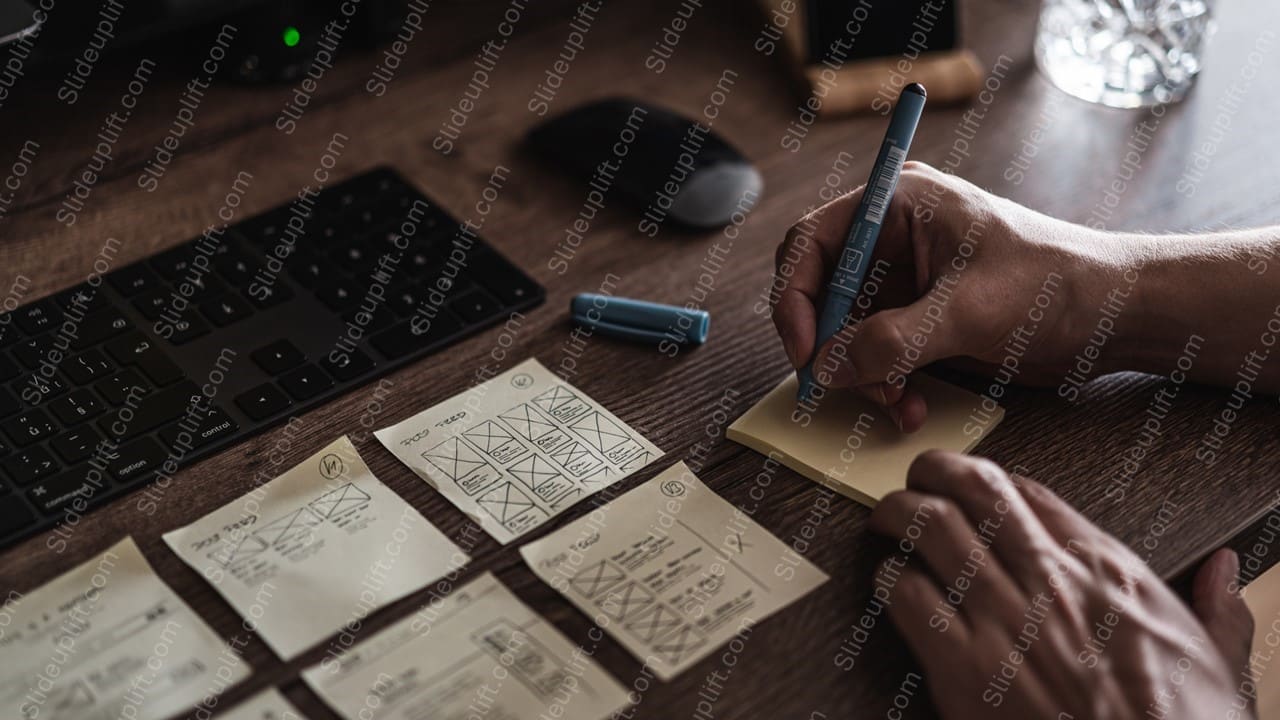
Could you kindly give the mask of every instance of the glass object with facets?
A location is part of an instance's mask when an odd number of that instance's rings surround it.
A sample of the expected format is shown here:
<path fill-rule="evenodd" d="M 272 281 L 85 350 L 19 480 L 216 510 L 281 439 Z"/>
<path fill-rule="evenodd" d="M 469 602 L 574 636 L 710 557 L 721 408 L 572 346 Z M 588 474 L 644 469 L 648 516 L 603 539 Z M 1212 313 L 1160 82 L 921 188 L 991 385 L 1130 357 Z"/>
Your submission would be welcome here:
<path fill-rule="evenodd" d="M 1212 31 L 1211 0 L 1044 0 L 1036 43 L 1036 60 L 1043 73 L 1060 89 L 1083 99 L 1114 107 L 1130 108 L 1178 101 L 1186 94 L 1200 69 L 1205 40 Z"/>

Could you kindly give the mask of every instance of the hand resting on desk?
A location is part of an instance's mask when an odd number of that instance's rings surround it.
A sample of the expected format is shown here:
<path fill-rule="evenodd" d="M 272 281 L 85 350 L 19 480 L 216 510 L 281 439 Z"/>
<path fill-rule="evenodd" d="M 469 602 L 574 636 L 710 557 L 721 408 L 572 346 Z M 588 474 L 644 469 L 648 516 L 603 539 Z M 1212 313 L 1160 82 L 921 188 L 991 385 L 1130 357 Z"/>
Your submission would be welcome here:
<path fill-rule="evenodd" d="M 907 380 L 914 370 L 942 360 L 981 374 L 1010 373 L 1010 382 L 1054 386 L 1070 400 L 1087 379 L 1110 371 L 1135 370 L 1168 374 L 1194 334 L 1200 347 L 1187 378 L 1212 384 L 1234 385 L 1237 371 L 1253 350 L 1267 351 L 1280 335 L 1280 290 L 1265 269 L 1280 260 L 1280 230 L 1274 228 L 1209 234 L 1168 236 L 1105 232 L 1045 216 L 922 163 L 907 162 L 885 219 L 852 324 L 817 351 L 815 377 L 825 372 L 832 387 L 852 386 L 885 409 L 904 431 L 913 432 L 924 423 L 928 408 Z M 799 369 L 814 353 L 817 308 L 862 193 L 861 188 L 812 212 L 793 227 L 777 251 L 773 318 L 791 364 Z M 1255 391 L 1280 391 L 1280 364 L 1259 362 Z"/>
<path fill-rule="evenodd" d="M 1256 717 L 1252 694 L 1238 691 L 1246 675 L 1254 622 L 1242 598 L 1233 590 L 1239 561 L 1233 552 L 1221 549 L 1201 567 L 1195 579 L 1193 609 L 1188 609 L 1146 564 L 1119 541 L 1096 527 L 1044 487 L 1022 477 L 1010 478 L 998 466 L 981 459 L 936 451 L 920 455 L 908 472 L 907 489 L 887 495 L 871 513 L 871 528 L 895 539 L 899 553 L 882 563 L 877 582 L 890 583 L 888 612 L 923 670 L 938 713 L 947 720 L 1055 719 L 1060 720 L 1166 718 L 1170 720 L 1243 720 Z"/>

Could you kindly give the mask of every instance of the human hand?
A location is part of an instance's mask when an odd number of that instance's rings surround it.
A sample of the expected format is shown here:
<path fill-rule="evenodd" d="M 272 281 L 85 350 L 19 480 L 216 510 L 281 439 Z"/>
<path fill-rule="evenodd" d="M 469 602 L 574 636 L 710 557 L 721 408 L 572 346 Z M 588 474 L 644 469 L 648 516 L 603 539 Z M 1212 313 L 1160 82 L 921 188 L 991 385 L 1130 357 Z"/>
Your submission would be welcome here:
<path fill-rule="evenodd" d="M 997 466 L 984 460 L 936 451 L 920 455 L 909 470 L 906 489 L 886 496 L 870 515 L 871 529 L 898 539 L 898 548 L 915 559 L 891 558 L 881 565 L 879 582 L 894 578 L 888 599 L 889 615 L 923 669 L 938 713 L 949 720 L 1046 718 L 1062 720 L 1162 718 L 1243 720 L 1256 717 L 1251 695 L 1238 686 L 1248 666 L 1254 620 L 1243 600 L 1233 589 L 1239 561 L 1231 550 L 1219 550 L 1196 574 L 1192 612 L 1129 548 L 1088 521 L 1043 486 L 1022 478 L 1013 481 Z"/>
<path fill-rule="evenodd" d="M 1019 383 L 1058 383 L 1085 342 L 1095 318 L 1079 321 L 1076 308 L 1097 312 L 1098 300 L 1126 267 L 1103 239 L 1106 234 L 1044 216 L 924 164 L 908 161 L 902 171 L 894 198 L 886 213 L 867 277 L 852 315 L 859 320 L 814 352 L 816 324 L 824 293 L 863 190 L 859 189 L 826 205 L 793 227 L 777 251 L 773 319 L 793 367 L 800 368 L 813 358 L 815 377 L 830 387 L 852 387 L 884 407 L 903 431 L 912 432 L 923 424 L 927 410 L 922 397 L 912 392 L 908 377 L 913 371 L 937 360 L 954 359 L 964 368 L 991 374 L 1012 364 Z"/>

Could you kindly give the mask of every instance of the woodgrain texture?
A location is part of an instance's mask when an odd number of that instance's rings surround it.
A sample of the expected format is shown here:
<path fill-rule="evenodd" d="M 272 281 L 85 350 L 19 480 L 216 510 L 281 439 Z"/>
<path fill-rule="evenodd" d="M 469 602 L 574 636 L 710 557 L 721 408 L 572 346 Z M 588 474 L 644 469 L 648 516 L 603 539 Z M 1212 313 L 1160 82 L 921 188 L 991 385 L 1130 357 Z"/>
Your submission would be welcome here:
<path fill-rule="evenodd" d="M 815 123 L 793 153 L 782 144 L 789 127 L 800 126 L 796 99 L 781 63 L 752 49 L 765 21 L 745 4 L 725 1 L 697 8 L 662 74 L 645 69 L 645 60 L 680 7 L 675 3 L 610 3 L 600 12 L 552 105 L 553 113 L 604 94 L 634 94 L 698 117 L 725 70 L 737 73 L 713 127 L 760 164 L 767 192 L 734 236 L 666 231 L 653 240 L 637 233 L 635 214 L 613 205 L 597 217 L 564 276 L 550 270 L 548 260 L 584 201 L 584 189 L 532 159 L 521 147 L 522 134 L 539 119 L 525 107 L 569 34 L 567 16 L 529 15 L 517 29 L 451 156 L 432 151 L 430 141 L 465 87 L 479 43 L 492 36 L 504 3 L 439 4 L 384 97 L 371 97 L 362 88 L 380 53 L 345 50 L 291 136 L 272 128 L 289 89 L 220 86 L 211 91 L 176 159 L 153 194 L 138 189 L 137 174 L 173 117 L 188 69 L 160 66 L 85 210 L 70 229 L 55 221 L 55 210 L 89 152 L 106 103 L 115 102 L 133 63 L 103 69 L 75 108 L 12 101 L 4 107 L 0 176 L 25 138 L 40 138 L 42 150 L 0 225 L 0 290 L 21 274 L 31 279 L 31 299 L 78 281 L 106 236 L 121 241 L 120 265 L 193 236 L 209 224 L 238 171 L 254 174 L 243 216 L 284 202 L 305 182 L 335 132 L 349 136 L 337 171 L 348 174 L 390 162 L 457 216 L 483 222 L 482 234 L 547 285 L 548 303 L 527 317 L 505 357 L 497 357 L 495 330 L 391 375 L 395 391 L 373 412 L 370 387 L 301 417 L 292 435 L 272 431 L 181 472 L 154 515 L 145 515 L 130 496 L 87 516 L 61 554 L 37 537 L 0 553 L 0 590 L 28 590 L 131 533 L 161 575 L 225 638 L 244 634 L 237 614 L 160 543 L 159 535 L 242 495 L 275 451 L 288 467 L 347 432 L 377 475 L 453 538 L 460 537 L 466 519 L 379 446 L 368 431 L 395 422 L 472 385 L 479 364 L 504 368 L 532 355 L 553 369 L 572 359 L 578 367 L 571 380 L 670 453 L 666 459 L 622 484 L 629 489 L 702 443 L 700 478 L 732 502 L 751 509 L 750 488 L 767 480 L 768 501 L 753 509 L 755 519 L 788 542 L 812 517 L 818 487 L 784 469 L 761 479 L 762 458 L 722 439 L 723 426 L 774 385 L 788 369 L 769 319 L 755 308 L 770 281 L 774 248 L 791 222 L 814 203 L 840 151 L 853 155 L 840 185 L 851 188 L 864 180 L 884 126 L 878 115 Z M 1186 102 L 1165 110 L 1139 168 L 1113 204 L 1108 195 L 1135 127 L 1151 115 L 1096 107 L 1062 96 L 1036 72 L 1031 54 L 1036 2 L 969 2 L 963 12 L 965 43 L 981 57 L 989 91 L 971 106 L 929 107 L 912 155 L 1052 215 L 1083 222 L 1099 209 L 1111 211 L 1107 227 L 1163 231 L 1280 221 L 1280 164 L 1274 163 L 1280 98 L 1257 67 L 1247 101 L 1232 105 L 1226 132 L 1193 195 L 1179 194 L 1174 184 L 1223 116 L 1228 88 L 1243 81 L 1260 34 L 1280 21 L 1280 5 L 1255 0 L 1224 5 L 1198 86 Z M 1280 458 L 1280 403 L 1256 397 L 1245 407 L 1212 468 L 1194 459 L 1195 447 L 1228 397 L 1216 388 L 1184 387 L 1121 497 L 1105 488 L 1123 478 L 1120 462 L 1139 441 L 1144 411 L 1164 379 L 1127 373 L 1092 382 L 1073 403 L 1048 390 L 1015 389 L 1005 397 L 1006 419 L 976 451 L 1041 480 L 1140 552 L 1159 573 L 1171 578 L 1266 514 L 1275 502 Z M 820 590 L 754 629 L 739 657 L 713 656 L 669 684 L 645 678 L 632 658 L 608 638 L 592 652 L 622 683 L 641 689 L 634 717 L 691 717 L 709 672 L 728 672 L 714 717 L 878 717 L 904 696 L 907 716 L 928 717 L 933 711 L 901 642 L 882 616 L 851 670 L 838 669 L 832 658 L 867 610 L 871 572 L 884 547 L 865 530 L 866 509 L 836 498 L 805 554 L 833 577 Z M 611 277 L 617 294 L 680 303 L 694 293 L 703 256 L 715 242 L 728 250 L 705 305 L 714 318 L 709 344 L 672 357 L 597 338 L 580 358 L 566 348 L 568 298 Z M 464 577 L 489 569 L 576 642 L 586 642 L 589 621 L 528 572 L 515 551 L 484 539 Z M 334 717 L 297 679 L 297 671 L 324 656 L 323 647 L 283 664 L 251 635 L 244 654 L 257 673 L 222 699 L 227 703 L 274 683 L 313 718 Z M 475 207 L 480 190 L 497 164 L 511 169 L 499 199 L 485 215 Z M 423 601 L 425 590 L 368 619 L 360 635 L 383 627 Z M 971 141 L 955 132 L 968 110 L 980 126 Z M 34 74 L 25 83 L 57 82 Z"/>

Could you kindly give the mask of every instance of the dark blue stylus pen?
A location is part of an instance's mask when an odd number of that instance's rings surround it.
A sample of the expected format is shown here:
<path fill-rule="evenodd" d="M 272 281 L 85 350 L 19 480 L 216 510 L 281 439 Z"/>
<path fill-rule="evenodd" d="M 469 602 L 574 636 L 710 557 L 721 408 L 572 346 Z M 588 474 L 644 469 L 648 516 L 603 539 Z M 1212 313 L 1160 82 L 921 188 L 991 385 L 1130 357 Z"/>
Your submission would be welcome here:
<path fill-rule="evenodd" d="M 843 327 L 863 283 L 885 214 L 891 201 L 926 100 L 926 89 L 918 83 L 910 83 L 901 91 L 882 144 L 845 241 L 843 250 L 828 287 L 824 306 L 818 321 L 814 354 Z M 813 357 L 808 364 L 798 371 L 798 402 L 809 400 L 816 385 L 813 375 Z"/>

